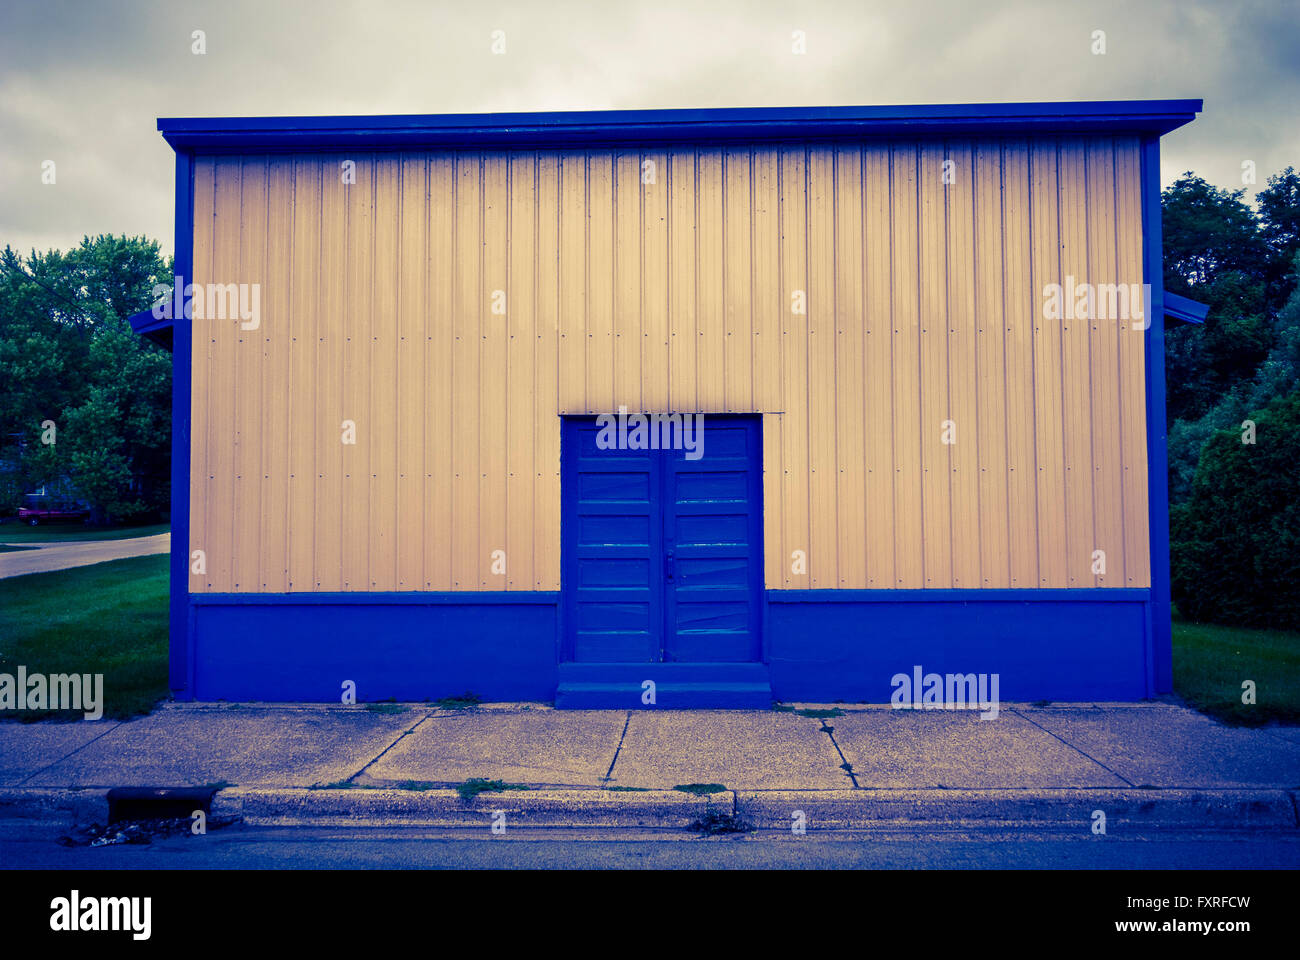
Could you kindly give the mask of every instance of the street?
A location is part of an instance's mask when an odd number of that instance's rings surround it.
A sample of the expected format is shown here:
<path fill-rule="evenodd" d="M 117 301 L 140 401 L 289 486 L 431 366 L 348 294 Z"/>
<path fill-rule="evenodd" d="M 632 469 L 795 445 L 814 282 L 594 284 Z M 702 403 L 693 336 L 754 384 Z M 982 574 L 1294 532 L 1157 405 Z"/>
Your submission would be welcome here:
<path fill-rule="evenodd" d="M 495 837 L 488 829 L 451 831 L 414 828 L 226 827 L 202 837 L 176 836 L 156 840 L 152 844 L 66 847 L 57 843 L 61 831 L 52 825 L 13 820 L 0 822 L 0 867 L 44 869 L 518 869 L 1052 869 L 1229 869 L 1292 868 L 1300 866 L 1300 833 L 1151 832 L 1126 836 L 1093 836 L 1085 831 L 1065 833 L 1026 828 L 812 832 L 802 836 L 772 831 L 706 838 L 680 831 L 519 829 Z"/>

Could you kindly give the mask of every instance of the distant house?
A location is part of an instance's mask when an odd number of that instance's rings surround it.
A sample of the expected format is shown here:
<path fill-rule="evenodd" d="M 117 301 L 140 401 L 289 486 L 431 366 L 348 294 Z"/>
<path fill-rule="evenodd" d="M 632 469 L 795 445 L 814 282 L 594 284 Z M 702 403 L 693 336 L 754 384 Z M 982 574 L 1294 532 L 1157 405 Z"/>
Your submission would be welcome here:
<path fill-rule="evenodd" d="M 175 350 L 172 684 L 180 697 L 335 700 L 353 683 L 359 699 L 425 699 L 472 690 L 489 699 L 555 699 L 559 706 L 763 706 L 776 700 L 889 701 L 897 674 L 998 674 L 1004 700 L 1142 699 L 1172 687 L 1162 331 L 1158 138 L 1195 118 L 1200 100 L 1118 102 L 479 115 L 159 120 L 177 159 L 177 264 L 191 316 L 136 318 L 141 332 L 172 342 Z M 1170 312 L 1197 320 L 1189 301 Z"/>

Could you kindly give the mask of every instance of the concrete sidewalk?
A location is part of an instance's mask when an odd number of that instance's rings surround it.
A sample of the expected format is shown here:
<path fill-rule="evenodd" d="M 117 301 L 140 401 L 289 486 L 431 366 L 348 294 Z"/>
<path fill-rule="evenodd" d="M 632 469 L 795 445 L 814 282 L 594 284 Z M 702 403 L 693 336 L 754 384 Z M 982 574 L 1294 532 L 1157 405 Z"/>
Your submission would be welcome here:
<path fill-rule="evenodd" d="M 0 553 L 0 578 L 4 578 L 71 568 L 125 558 L 169 553 L 170 547 L 170 532 L 151 536 L 109 540 L 79 541 L 63 541 L 44 544 L 18 544 L 26 549 Z M 0 532 L 0 543 L 4 543 L 4 535 Z"/>
<path fill-rule="evenodd" d="M 1179 705 L 1150 703 L 1114 705 L 1004 705 L 997 719 L 981 720 L 976 712 L 900 711 L 871 706 L 806 707 L 799 711 L 557 711 L 540 704 L 491 705 L 458 711 L 413 704 L 368 706 L 172 704 L 133 722 L 0 723 L 0 815 L 97 817 L 106 811 L 104 795 L 111 787 L 173 787 L 221 784 L 211 810 L 253 823 L 403 823 L 476 825 L 503 808 L 516 824 L 682 826 L 709 811 L 738 815 L 753 825 L 787 827 L 800 809 L 813 826 L 852 826 L 883 822 L 1035 821 L 1089 825 L 1094 810 L 1105 812 L 1113 829 L 1124 824 L 1297 829 L 1296 795 L 1300 782 L 1300 728 L 1232 729 Z M 453 788 L 475 777 L 529 788 L 484 793 L 465 801 Z M 688 784 L 720 784 L 715 792 L 699 795 L 673 789 Z"/>

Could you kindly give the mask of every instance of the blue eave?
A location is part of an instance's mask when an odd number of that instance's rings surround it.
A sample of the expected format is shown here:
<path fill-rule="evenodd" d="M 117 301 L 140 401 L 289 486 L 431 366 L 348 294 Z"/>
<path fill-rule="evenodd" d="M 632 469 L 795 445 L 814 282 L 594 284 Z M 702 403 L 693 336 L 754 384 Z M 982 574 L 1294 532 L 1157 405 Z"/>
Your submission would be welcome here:
<path fill-rule="evenodd" d="M 1180 321 L 1195 324 L 1203 324 L 1209 309 L 1208 305 L 1165 291 L 1164 296 L 1164 312 L 1166 317 L 1171 317 Z"/>
<path fill-rule="evenodd" d="M 132 315 L 128 318 L 134 333 L 170 350 L 172 346 L 172 330 L 173 324 L 170 312 L 166 311 L 162 317 L 155 316 L 153 307 Z"/>
<path fill-rule="evenodd" d="M 1200 99 L 1026 103 L 703 109 L 317 117 L 159 118 L 158 129 L 175 150 L 189 152 L 225 152 L 260 149 L 296 149 L 490 146 L 523 148 L 601 143 L 772 141 L 898 137 L 1053 134 L 1164 134 L 1193 120 L 1202 107 Z"/>

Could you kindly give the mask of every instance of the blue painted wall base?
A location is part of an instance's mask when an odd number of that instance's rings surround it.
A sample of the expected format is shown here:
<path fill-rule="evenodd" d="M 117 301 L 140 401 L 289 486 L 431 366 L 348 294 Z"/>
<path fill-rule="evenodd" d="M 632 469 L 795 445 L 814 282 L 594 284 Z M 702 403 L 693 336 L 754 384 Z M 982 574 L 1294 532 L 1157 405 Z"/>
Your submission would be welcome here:
<path fill-rule="evenodd" d="M 377 596 L 337 595 L 195 595 L 191 608 L 195 668 L 194 699 L 229 700 L 340 702 L 344 680 L 355 682 L 357 701 L 421 701 L 473 691 L 486 701 L 550 701 L 557 686 L 557 593 L 451 595 Z"/>
<path fill-rule="evenodd" d="M 764 707 L 770 701 L 889 703 L 893 676 L 920 666 L 925 673 L 998 674 L 1001 701 L 1134 701 L 1154 695 L 1160 659 L 1168 656 L 1151 637 L 1151 599 L 1146 589 L 1064 590 L 767 591 L 764 664 L 560 664 L 559 593 L 191 595 L 189 606 L 196 700 L 339 702 L 344 681 L 355 682 L 358 701 L 420 701 L 472 691 L 486 700 L 556 701 L 558 707 L 637 708 L 644 678 L 660 684 L 657 707 Z"/>
<path fill-rule="evenodd" d="M 894 691 L 890 678 L 920 665 L 926 673 L 999 674 L 1001 701 L 1143 700 L 1154 692 L 1152 665 L 1146 657 L 1149 595 L 1144 589 L 1075 590 L 769 591 L 768 636 L 769 666 L 774 698 L 784 701 L 888 702 Z"/>

